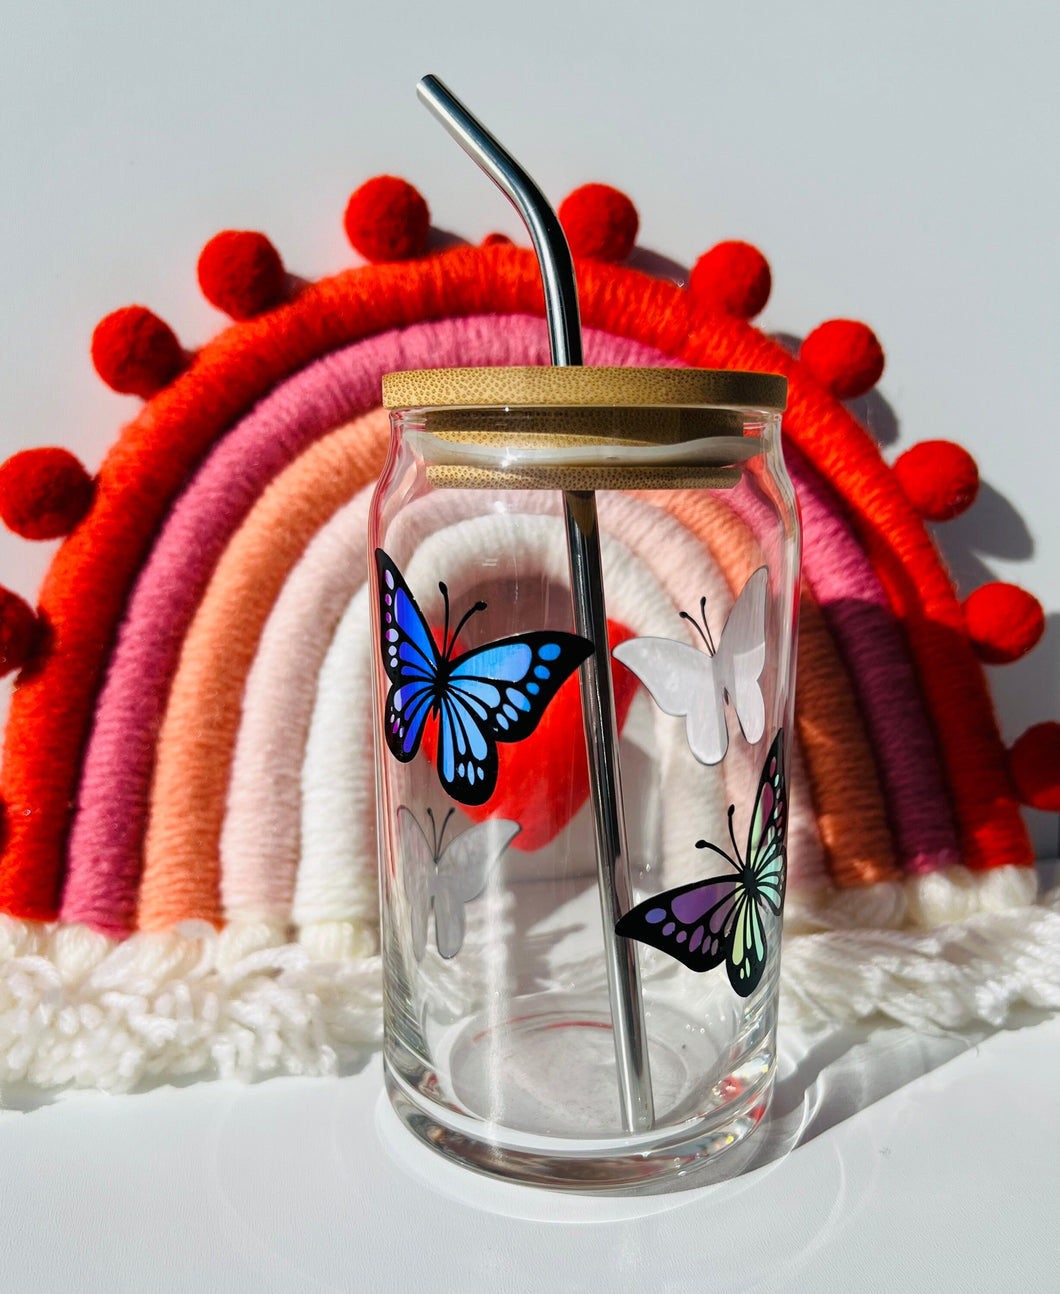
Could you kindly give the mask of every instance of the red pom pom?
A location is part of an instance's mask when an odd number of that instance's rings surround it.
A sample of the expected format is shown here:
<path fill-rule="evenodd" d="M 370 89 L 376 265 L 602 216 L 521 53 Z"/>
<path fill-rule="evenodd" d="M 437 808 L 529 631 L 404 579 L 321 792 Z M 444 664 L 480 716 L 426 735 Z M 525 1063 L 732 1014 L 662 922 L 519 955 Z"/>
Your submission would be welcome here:
<path fill-rule="evenodd" d="M 426 202 L 416 189 L 403 179 L 383 175 L 369 180 L 353 193 L 346 208 L 344 222 L 347 236 L 354 249 L 372 263 L 404 260 L 421 256 L 427 248 L 430 225 L 430 213 Z"/>
<path fill-rule="evenodd" d="M 209 302 L 236 320 L 248 320 L 277 304 L 285 297 L 286 275 L 282 260 L 272 243 L 259 232 L 227 230 L 217 234 L 204 247 L 198 261 L 197 272 L 201 290 Z"/>
<path fill-rule="evenodd" d="M 624 261 L 633 249 L 639 227 L 639 216 L 631 200 L 619 190 L 607 185 L 595 183 L 576 188 L 560 205 L 558 215 L 568 240 L 573 255 L 608 262 Z"/>
<path fill-rule="evenodd" d="M 23 599 L 6 588 L 0 587 L 0 677 L 23 667 L 31 657 L 37 644 L 39 623 L 34 612 Z"/>
<path fill-rule="evenodd" d="M 1003 664 L 1015 661 L 1031 650 L 1043 636 L 1045 625 L 1043 608 L 1035 597 L 1018 586 L 996 581 L 983 586 L 973 592 L 964 602 L 964 614 L 969 636 L 978 656 L 986 663 Z"/>
<path fill-rule="evenodd" d="M 836 397 L 845 400 L 865 394 L 877 383 L 884 369 L 884 354 L 876 335 L 864 324 L 856 321 L 839 319 L 823 323 L 811 332 L 802 345 L 799 357 L 814 379 Z"/>
<path fill-rule="evenodd" d="M 758 249 L 743 241 L 725 241 L 716 245 L 697 260 L 690 275 L 689 290 L 696 299 L 709 307 L 738 318 L 752 318 L 762 310 L 768 300 L 771 288 L 771 272 L 767 261 Z"/>
<path fill-rule="evenodd" d="M 975 501 L 979 487 L 979 476 L 976 463 L 969 453 L 959 445 L 945 440 L 933 440 L 919 443 L 903 453 L 894 463 L 894 474 L 913 507 L 925 518 L 932 521 L 946 521 L 962 513 Z"/>
<path fill-rule="evenodd" d="M 1022 804 L 1048 812 L 1060 812 L 1060 723 L 1051 721 L 1038 724 L 1025 731 L 1009 751 L 1009 765 L 1011 777 Z"/>
<path fill-rule="evenodd" d="M 10 530 L 28 539 L 47 540 L 66 535 L 75 527 L 91 506 L 94 488 L 92 480 L 76 457 L 63 448 L 36 448 L 17 453 L 0 466 L 0 517 Z"/>
<path fill-rule="evenodd" d="M 112 312 L 98 324 L 93 334 L 91 348 L 92 360 L 97 372 L 107 385 L 121 394 L 136 394 L 147 400 L 158 393 L 176 377 L 184 366 L 184 356 L 178 340 L 169 326 L 145 307 L 131 306 Z"/>

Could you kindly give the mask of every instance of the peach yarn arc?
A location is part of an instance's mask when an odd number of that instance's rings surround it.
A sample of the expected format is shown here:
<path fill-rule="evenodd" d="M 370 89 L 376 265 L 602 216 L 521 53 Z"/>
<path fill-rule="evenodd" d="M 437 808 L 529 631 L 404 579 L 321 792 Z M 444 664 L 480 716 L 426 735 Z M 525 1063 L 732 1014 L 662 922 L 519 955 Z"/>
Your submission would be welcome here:
<path fill-rule="evenodd" d="M 142 929 L 164 929 L 188 918 L 220 923 L 219 845 L 230 766 L 246 676 L 256 652 L 261 629 L 292 565 L 321 525 L 381 470 L 385 454 L 385 420 L 378 412 L 338 429 L 309 448 L 266 489 L 220 560 L 185 640 L 161 730 L 145 846 L 137 925 Z"/>

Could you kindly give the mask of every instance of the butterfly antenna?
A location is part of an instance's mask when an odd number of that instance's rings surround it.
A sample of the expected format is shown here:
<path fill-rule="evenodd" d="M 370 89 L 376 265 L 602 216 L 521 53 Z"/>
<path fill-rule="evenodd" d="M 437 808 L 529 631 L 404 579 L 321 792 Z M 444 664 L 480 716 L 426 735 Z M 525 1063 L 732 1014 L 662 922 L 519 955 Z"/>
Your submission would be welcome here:
<path fill-rule="evenodd" d="M 710 850 L 726 860 L 732 866 L 738 870 L 739 866 L 729 854 L 721 848 L 713 843 L 704 839 L 695 842 L 697 848 Z"/>
<path fill-rule="evenodd" d="M 431 823 L 432 829 L 432 850 L 436 860 L 438 856 L 438 837 L 436 824 L 432 809 L 428 807 L 426 811 Z"/>
<path fill-rule="evenodd" d="M 445 832 L 449 822 L 456 810 L 450 808 L 444 820 L 438 837 L 436 851 L 436 857 L 440 856 Z"/>
<path fill-rule="evenodd" d="M 447 659 L 449 654 L 448 646 L 449 636 L 450 605 L 448 591 L 446 583 L 440 581 L 438 586 L 443 597 L 444 605 L 443 659 Z"/>
<path fill-rule="evenodd" d="M 728 812 L 728 826 L 731 843 L 732 842 L 736 858 L 740 860 L 740 866 L 744 865 L 742 856 L 738 847 L 734 833 L 734 819 L 735 805 L 730 805 Z"/>
<path fill-rule="evenodd" d="M 713 656 L 716 654 L 716 647 L 712 636 L 710 632 L 705 610 L 706 601 L 706 597 L 702 596 L 700 605 L 705 634 L 705 640 L 707 644 L 710 655 Z"/>
<path fill-rule="evenodd" d="M 688 612 L 680 611 L 680 617 L 686 620 L 692 625 L 703 641 L 709 653 L 713 655 L 712 645 L 709 643 L 697 621 Z"/>
<path fill-rule="evenodd" d="M 452 641 L 444 653 L 445 658 L 448 659 L 450 650 L 454 647 L 461 630 L 468 620 L 475 614 L 485 610 L 487 606 L 486 602 L 480 600 L 473 605 L 463 616 L 457 626 L 452 636 Z"/>

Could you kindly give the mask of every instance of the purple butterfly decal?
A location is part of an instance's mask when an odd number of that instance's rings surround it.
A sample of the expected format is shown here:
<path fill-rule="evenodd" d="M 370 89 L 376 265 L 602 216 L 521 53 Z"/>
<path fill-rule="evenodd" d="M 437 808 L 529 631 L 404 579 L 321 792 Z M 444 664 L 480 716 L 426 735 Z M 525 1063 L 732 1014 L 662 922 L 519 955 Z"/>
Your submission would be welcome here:
<path fill-rule="evenodd" d="M 736 993 L 745 998 L 755 991 L 764 975 L 768 951 L 766 928 L 769 916 L 780 917 L 783 904 L 786 875 L 787 796 L 783 765 L 783 729 L 772 742 L 760 779 L 744 853 L 741 857 L 733 829 L 734 804 L 728 810 L 729 833 L 735 857 L 711 842 L 698 840 L 695 847 L 711 850 L 727 860 L 736 873 L 703 880 L 656 895 L 633 908 L 616 923 L 616 932 L 665 951 L 693 971 L 704 972 L 725 963 L 730 983 Z"/>

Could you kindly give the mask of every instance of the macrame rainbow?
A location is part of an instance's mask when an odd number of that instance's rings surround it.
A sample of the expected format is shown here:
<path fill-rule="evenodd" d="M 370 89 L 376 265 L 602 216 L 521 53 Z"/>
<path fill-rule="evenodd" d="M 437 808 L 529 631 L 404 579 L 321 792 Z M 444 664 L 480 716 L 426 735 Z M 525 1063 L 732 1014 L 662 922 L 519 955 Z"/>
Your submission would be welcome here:
<path fill-rule="evenodd" d="M 495 242 L 351 270 L 313 285 L 224 331 L 156 392 L 106 456 L 89 506 L 54 558 L 39 599 L 46 645 L 20 676 L 7 725 L 0 790 L 7 818 L 0 887 L 0 960 L 23 977 L 0 977 L 0 1077 L 127 1086 L 153 1072 L 325 1070 L 376 1032 L 374 838 L 369 742 L 364 535 L 370 489 L 386 455 L 386 417 L 378 407 L 381 374 L 400 368 L 548 363 L 540 280 L 532 252 Z M 869 992 L 857 970 L 879 946 L 839 931 L 857 927 L 899 940 L 908 959 L 933 958 L 930 930 L 957 919 L 980 920 L 979 940 L 1036 939 L 1054 914 L 1037 907 L 1032 851 L 966 618 L 920 514 L 866 432 L 817 374 L 748 322 L 687 290 L 627 268 L 582 258 L 577 266 L 588 363 L 751 369 L 785 374 L 791 393 L 783 424 L 805 529 L 792 828 L 792 887 L 784 963 L 793 1001 L 820 965 L 842 959 L 848 979 L 800 995 L 842 1016 L 873 1011 L 956 1024 L 974 1014 L 975 972 L 954 964 L 949 1002 L 911 1006 L 904 984 Z M 700 559 L 730 590 L 742 580 L 706 500 L 677 491 L 666 502 L 666 544 Z M 624 516 L 601 519 L 666 598 L 643 503 L 629 500 Z M 998 1019 L 1014 1000 L 1052 1001 L 1037 985 L 1034 958 L 1026 956 L 990 1009 Z M 32 958 L 52 966 L 61 994 L 30 1042 L 14 1023 L 46 996 Z M 107 1057 L 91 1039 L 110 1030 Z"/>

